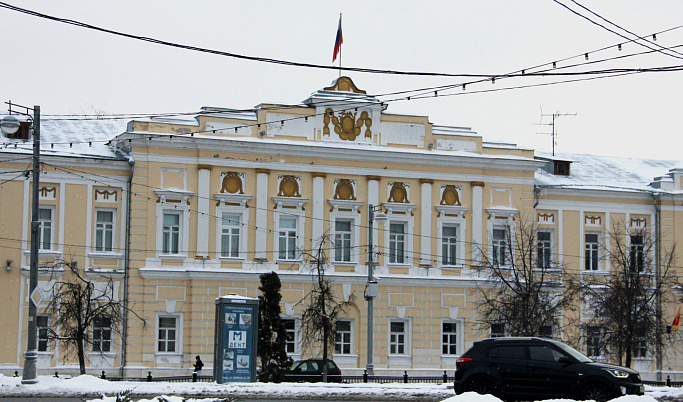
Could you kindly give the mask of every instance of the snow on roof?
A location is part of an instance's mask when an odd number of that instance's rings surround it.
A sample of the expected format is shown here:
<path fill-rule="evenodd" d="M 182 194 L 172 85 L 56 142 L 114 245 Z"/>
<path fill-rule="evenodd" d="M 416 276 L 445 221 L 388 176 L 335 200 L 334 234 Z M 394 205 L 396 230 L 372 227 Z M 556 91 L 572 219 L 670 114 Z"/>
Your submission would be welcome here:
<path fill-rule="evenodd" d="M 566 161 L 571 162 L 569 176 L 554 175 L 545 171 L 541 168 L 536 171 L 536 181 L 538 185 L 546 186 L 575 188 L 579 187 L 595 189 L 621 189 L 627 191 L 651 191 L 655 190 L 650 184 L 656 177 L 664 176 L 672 169 L 683 166 L 683 161 L 679 161 L 603 156 L 584 154 L 554 154 L 543 152 L 535 152 L 536 156 L 544 159 Z"/>
<path fill-rule="evenodd" d="M 50 156 L 72 156 L 111 159 L 124 159 L 121 155 L 115 152 L 114 148 L 109 146 L 107 142 L 116 136 L 126 131 L 127 120 L 122 119 L 94 120 L 52 116 L 41 118 L 40 129 L 41 155 Z M 32 140 L 26 141 L 14 139 L 10 139 L 0 136 L 0 152 L 7 151 L 14 153 L 32 153 Z"/>

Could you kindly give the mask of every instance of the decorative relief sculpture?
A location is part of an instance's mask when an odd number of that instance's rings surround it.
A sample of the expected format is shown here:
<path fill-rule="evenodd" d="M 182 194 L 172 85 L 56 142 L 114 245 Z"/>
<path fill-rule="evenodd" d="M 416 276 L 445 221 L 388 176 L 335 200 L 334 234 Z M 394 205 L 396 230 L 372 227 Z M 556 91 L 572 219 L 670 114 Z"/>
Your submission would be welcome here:
<path fill-rule="evenodd" d="M 539 213 L 538 216 L 538 223 L 541 224 L 554 224 L 555 221 L 553 213 Z"/>
<path fill-rule="evenodd" d="M 633 218 L 632 216 L 631 221 L 631 227 L 634 228 L 639 228 L 641 229 L 646 227 L 647 225 L 647 219 L 645 218 Z"/>
<path fill-rule="evenodd" d="M 278 196 L 291 197 L 301 197 L 299 186 L 299 182 L 297 177 L 289 175 L 278 176 L 280 180 Z"/>
<path fill-rule="evenodd" d="M 55 200 L 57 192 L 56 191 L 56 187 L 40 187 L 39 192 L 39 198 L 45 200 Z"/>
<path fill-rule="evenodd" d="M 334 199 L 343 200 L 356 200 L 354 189 L 354 184 L 351 180 L 347 179 L 335 179 L 335 190 Z"/>
<path fill-rule="evenodd" d="M 342 76 L 337 79 L 332 86 L 323 88 L 327 91 L 337 91 L 350 92 L 362 94 L 366 94 L 366 91 L 358 89 L 351 79 L 346 76 Z"/>
<path fill-rule="evenodd" d="M 327 108 L 324 114 L 324 120 L 323 135 L 330 135 L 329 123 L 331 121 L 334 127 L 334 130 L 341 140 L 345 140 L 354 141 L 358 135 L 360 135 L 362 127 L 365 125 L 366 129 L 364 134 L 366 138 L 372 138 L 372 133 L 370 129 L 373 120 L 369 117 L 368 111 L 364 111 L 360 113 L 360 117 L 356 118 L 358 112 L 340 111 L 338 117 L 331 108 Z"/>
<path fill-rule="evenodd" d="M 238 194 L 244 194 L 243 189 L 243 180 L 244 174 L 236 172 L 226 172 L 226 173 L 222 181 L 221 193 Z"/>
<path fill-rule="evenodd" d="M 388 202 L 403 203 L 408 203 L 408 194 L 405 183 L 399 182 L 393 182 L 395 183 L 390 183 L 391 187 L 389 194 Z"/>
<path fill-rule="evenodd" d="M 602 224 L 602 218 L 601 216 L 591 215 L 586 215 L 585 218 L 585 224 L 588 225 L 597 226 L 601 226 Z"/>
<path fill-rule="evenodd" d="M 442 187 L 442 195 L 440 205 L 447 205 L 460 206 L 462 205 L 460 201 L 459 194 L 460 187 L 453 185 L 446 185 Z"/>
<path fill-rule="evenodd" d="M 95 193 L 95 201 L 108 202 L 114 202 L 118 201 L 118 191 L 98 190 L 96 188 Z"/>

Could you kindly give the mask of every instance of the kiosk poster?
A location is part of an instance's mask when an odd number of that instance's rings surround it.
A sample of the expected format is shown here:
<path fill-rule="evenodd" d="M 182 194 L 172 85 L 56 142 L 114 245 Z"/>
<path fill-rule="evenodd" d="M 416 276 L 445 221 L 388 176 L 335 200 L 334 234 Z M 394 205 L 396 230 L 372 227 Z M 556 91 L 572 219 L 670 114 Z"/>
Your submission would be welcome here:
<path fill-rule="evenodd" d="M 224 314 L 224 322 L 222 346 L 222 382 L 248 382 L 252 381 L 253 361 L 255 361 L 253 339 L 254 325 L 258 318 L 253 316 L 256 312 L 253 306 L 247 305 L 242 306 L 230 305 L 224 305 L 222 313 Z"/>

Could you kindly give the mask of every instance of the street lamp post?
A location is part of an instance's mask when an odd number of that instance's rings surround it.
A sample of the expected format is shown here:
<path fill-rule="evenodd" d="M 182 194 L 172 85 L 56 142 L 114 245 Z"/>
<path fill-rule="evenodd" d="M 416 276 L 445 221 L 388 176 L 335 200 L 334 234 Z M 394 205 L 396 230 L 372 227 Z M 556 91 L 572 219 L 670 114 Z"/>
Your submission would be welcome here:
<path fill-rule="evenodd" d="M 368 376 L 374 376 L 373 352 L 374 320 L 373 310 L 374 306 L 374 298 L 378 296 L 378 285 L 374 278 L 374 257 L 373 234 L 373 224 L 374 220 L 383 221 L 387 219 L 386 214 L 379 212 L 375 217 L 375 209 L 382 207 L 369 204 L 368 211 L 368 259 L 367 263 L 368 267 L 368 274 L 366 298 L 368 304 L 367 329 L 367 356 L 366 371 Z"/>
<path fill-rule="evenodd" d="M 27 346 L 21 384 L 33 384 L 38 383 L 37 374 L 37 307 L 33 297 L 37 287 L 38 279 L 39 233 L 40 226 L 39 219 L 39 182 L 40 160 L 40 106 L 35 105 L 33 109 L 33 137 L 32 198 L 32 212 L 30 250 L 29 295 Z M 20 129 L 20 123 L 15 119 L 4 119 L 0 124 L 0 128 L 5 134 L 12 135 Z M 27 111 L 32 109 L 25 107 Z M 12 105 L 10 103 L 10 114 Z"/>

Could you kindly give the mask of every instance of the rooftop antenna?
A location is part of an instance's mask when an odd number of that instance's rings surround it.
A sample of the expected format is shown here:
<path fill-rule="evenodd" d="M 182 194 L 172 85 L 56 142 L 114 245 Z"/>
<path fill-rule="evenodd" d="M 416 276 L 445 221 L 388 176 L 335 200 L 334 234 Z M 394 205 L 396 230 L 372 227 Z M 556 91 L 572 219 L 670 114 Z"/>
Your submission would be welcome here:
<path fill-rule="evenodd" d="M 561 113 L 558 111 L 554 113 L 550 114 L 543 114 L 542 107 L 541 108 L 541 118 L 540 123 L 535 125 L 551 126 L 551 132 L 549 133 L 545 132 L 541 133 L 535 133 L 537 134 L 546 135 L 550 135 L 552 140 L 552 155 L 555 156 L 555 149 L 557 134 L 556 126 L 555 122 L 559 117 L 570 116 L 575 116 L 579 113 Z M 551 117 L 553 120 L 549 123 L 542 123 L 544 117 Z"/>

